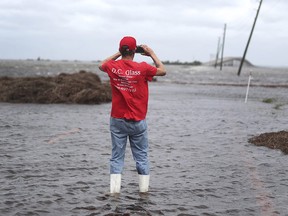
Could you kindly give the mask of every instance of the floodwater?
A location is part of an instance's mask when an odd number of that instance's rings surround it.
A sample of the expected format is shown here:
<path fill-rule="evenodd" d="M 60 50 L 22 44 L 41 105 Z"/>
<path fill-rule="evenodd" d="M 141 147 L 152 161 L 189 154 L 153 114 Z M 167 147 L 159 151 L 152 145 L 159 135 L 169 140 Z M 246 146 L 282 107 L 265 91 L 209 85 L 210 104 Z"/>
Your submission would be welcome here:
<path fill-rule="evenodd" d="M 288 72 L 284 69 L 266 69 L 260 68 L 246 69 L 240 77 L 236 76 L 237 68 L 221 71 L 203 67 L 167 66 L 168 72 L 166 77 L 158 78 L 158 82 L 150 83 L 150 98 L 147 119 L 149 131 L 151 171 L 150 193 L 145 195 L 138 193 L 138 178 L 130 149 L 127 149 L 120 197 L 109 196 L 109 166 L 110 150 L 109 116 L 111 104 L 91 105 L 75 105 L 55 104 L 49 105 L 0 103 L 0 200 L 0 215 L 52 215 L 76 215 L 166 215 L 170 216 L 198 215 L 209 216 L 288 215 L 287 203 L 288 197 L 288 157 L 279 151 L 253 145 L 247 142 L 250 137 L 266 132 L 287 130 L 287 121 L 288 103 L 287 88 L 250 87 L 248 101 L 244 104 L 248 76 L 251 72 L 253 77 L 251 84 L 285 84 L 288 80 Z M 25 68 L 33 74 L 24 64 L 14 62 L 12 71 L 4 75 L 25 76 L 29 72 L 22 74 Z M 55 63 L 57 70 L 50 65 L 49 74 L 56 74 L 71 64 L 65 62 L 65 67 L 60 63 Z M 266 98 L 272 98 L 276 101 L 269 105 L 261 101 Z M 244 84 L 242 85 L 211 85 L 211 83 L 222 84 Z M 89 64 L 78 69 L 94 68 Z M 32 69 L 34 63 L 28 63 Z"/>

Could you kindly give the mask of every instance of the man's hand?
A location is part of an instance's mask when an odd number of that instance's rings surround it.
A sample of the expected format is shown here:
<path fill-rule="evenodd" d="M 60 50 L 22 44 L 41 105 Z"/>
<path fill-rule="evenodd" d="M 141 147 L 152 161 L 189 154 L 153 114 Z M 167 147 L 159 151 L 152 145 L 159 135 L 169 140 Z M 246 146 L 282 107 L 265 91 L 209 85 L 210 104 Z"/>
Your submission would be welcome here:
<path fill-rule="evenodd" d="M 156 76 L 165 76 L 166 74 L 166 70 L 163 64 L 159 59 L 152 49 L 146 45 L 141 45 L 141 46 L 144 50 L 146 52 L 141 55 L 149 56 L 151 57 L 157 69 Z"/>
<path fill-rule="evenodd" d="M 145 53 L 141 53 L 141 55 L 150 56 L 154 54 L 154 52 L 151 48 L 146 45 L 140 45 L 144 50 Z"/>

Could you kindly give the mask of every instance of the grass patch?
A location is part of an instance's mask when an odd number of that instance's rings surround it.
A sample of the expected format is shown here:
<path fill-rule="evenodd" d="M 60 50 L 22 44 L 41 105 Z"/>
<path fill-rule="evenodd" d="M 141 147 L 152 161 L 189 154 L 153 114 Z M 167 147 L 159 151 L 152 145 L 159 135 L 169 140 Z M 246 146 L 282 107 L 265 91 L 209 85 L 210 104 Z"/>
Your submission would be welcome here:
<path fill-rule="evenodd" d="M 276 104 L 274 107 L 274 109 L 278 110 L 282 108 L 280 107 L 287 105 L 285 104 Z"/>
<path fill-rule="evenodd" d="M 286 103 L 276 103 L 277 100 L 274 98 L 265 98 L 261 101 L 264 103 L 271 104 L 275 103 L 275 104 L 273 108 L 277 110 L 279 110 L 284 106 L 288 104 Z"/>
<path fill-rule="evenodd" d="M 273 103 L 277 100 L 273 98 L 266 98 L 262 100 L 262 102 L 271 104 L 272 103 Z"/>

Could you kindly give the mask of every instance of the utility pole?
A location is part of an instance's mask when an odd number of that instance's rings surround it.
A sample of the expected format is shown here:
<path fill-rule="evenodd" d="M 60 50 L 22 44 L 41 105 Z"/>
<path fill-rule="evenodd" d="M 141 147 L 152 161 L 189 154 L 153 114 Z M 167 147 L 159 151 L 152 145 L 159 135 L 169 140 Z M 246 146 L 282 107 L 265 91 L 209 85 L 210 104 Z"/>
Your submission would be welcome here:
<path fill-rule="evenodd" d="M 216 69 L 217 65 L 219 56 L 220 48 L 220 37 L 218 37 L 218 41 L 216 55 L 215 64 L 214 66 Z"/>
<path fill-rule="evenodd" d="M 221 59 L 220 70 L 222 70 L 223 62 L 224 48 L 225 43 L 226 31 L 226 26 L 228 25 L 224 24 L 224 28 L 223 39 L 222 46 Z"/>
<path fill-rule="evenodd" d="M 246 47 L 242 58 L 241 61 L 238 72 L 238 74 L 236 75 L 240 76 L 240 75 L 244 61 L 245 60 L 247 51 L 251 40 L 252 36 L 256 23 L 260 10 L 262 3 L 263 0 L 260 0 L 259 6 L 257 11 L 256 15 L 251 31 Z"/>

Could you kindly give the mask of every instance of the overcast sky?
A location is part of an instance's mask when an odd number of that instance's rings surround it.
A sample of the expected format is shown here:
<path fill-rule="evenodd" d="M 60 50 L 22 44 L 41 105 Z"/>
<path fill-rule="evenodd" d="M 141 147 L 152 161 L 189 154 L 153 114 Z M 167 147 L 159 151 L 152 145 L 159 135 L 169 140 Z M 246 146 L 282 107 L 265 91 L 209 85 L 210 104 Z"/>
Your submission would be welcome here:
<path fill-rule="evenodd" d="M 244 51 L 259 4 L 259 0 L 127 0 L 0 0 L 0 59 L 24 59 L 31 58 L 35 59 L 39 56 L 44 59 L 67 60 L 100 60 L 115 53 L 118 48 L 119 40 L 126 35 L 131 35 L 136 37 L 138 44 L 147 44 L 156 52 L 161 60 L 180 61 L 191 61 L 198 60 L 204 62 L 211 60 L 216 54 L 218 38 L 223 36 L 224 24 L 227 24 L 226 38 L 224 56 L 242 56 Z M 288 66 L 287 54 L 288 46 L 288 0 L 264 0 L 246 58 L 256 65 L 267 66 Z"/>

